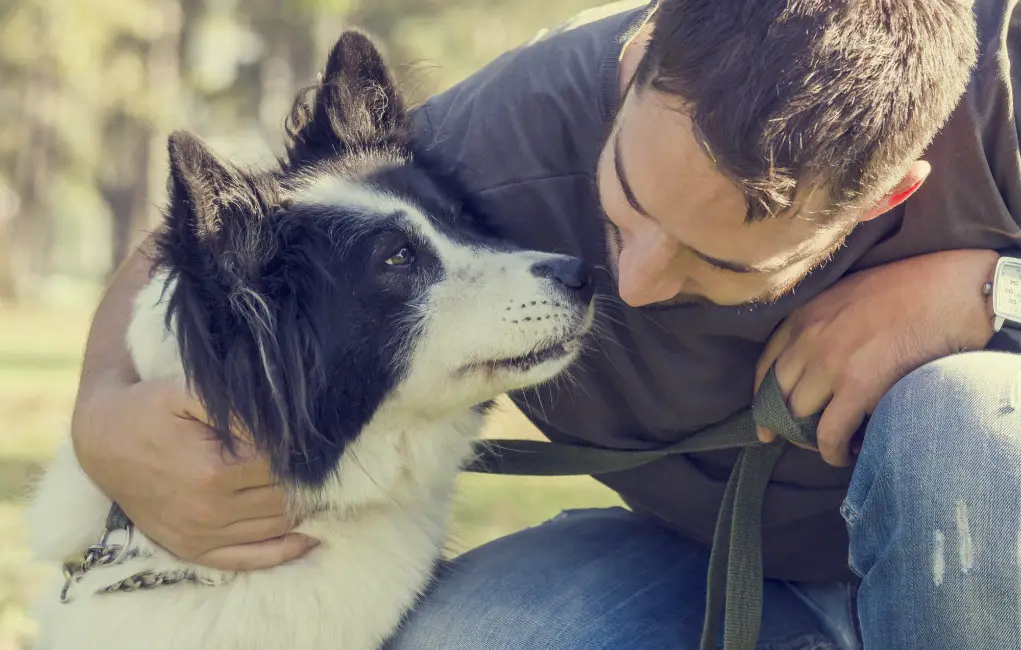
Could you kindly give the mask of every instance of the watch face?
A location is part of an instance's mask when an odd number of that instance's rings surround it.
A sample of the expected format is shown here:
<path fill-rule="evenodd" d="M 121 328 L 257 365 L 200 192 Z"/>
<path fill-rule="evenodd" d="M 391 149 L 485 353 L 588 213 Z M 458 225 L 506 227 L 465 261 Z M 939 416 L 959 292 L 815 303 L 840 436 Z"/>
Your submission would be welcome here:
<path fill-rule="evenodd" d="M 1017 322 L 1021 322 L 1021 259 L 1007 258 L 1001 258 L 997 266 L 994 285 L 993 304 L 994 312 L 1000 317 Z"/>

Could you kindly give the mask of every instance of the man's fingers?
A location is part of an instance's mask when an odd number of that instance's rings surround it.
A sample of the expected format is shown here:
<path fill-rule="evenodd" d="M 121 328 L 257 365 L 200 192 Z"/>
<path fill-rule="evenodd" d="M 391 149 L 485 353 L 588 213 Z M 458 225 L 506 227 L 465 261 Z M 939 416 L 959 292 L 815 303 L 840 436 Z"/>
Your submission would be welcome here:
<path fill-rule="evenodd" d="M 292 531 L 295 523 L 286 516 L 271 516 L 261 518 L 241 520 L 210 533 L 213 544 L 218 547 L 233 546 L 263 542 L 286 535 Z"/>
<path fill-rule="evenodd" d="M 315 540 L 300 534 L 291 534 L 262 542 L 217 548 L 194 558 L 193 563 L 221 570 L 241 571 L 267 569 L 295 559 L 302 556 L 319 543 Z"/>
<path fill-rule="evenodd" d="M 833 397 L 832 386 L 832 379 L 821 364 L 811 364 L 804 366 L 796 384 L 787 395 L 787 403 L 792 415 L 798 418 L 807 417 L 821 412 Z"/>
<path fill-rule="evenodd" d="M 765 375 L 781 355 L 786 351 L 790 341 L 792 328 L 785 320 L 774 332 L 767 343 L 757 364 L 754 385 L 754 392 L 758 392 Z M 757 435 L 761 443 L 769 444 L 775 441 L 777 437 L 776 433 L 764 427 L 757 427 Z M 781 382 L 781 391 L 786 395 L 785 386 Z"/>
<path fill-rule="evenodd" d="M 796 417 L 806 417 L 821 412 L 832 398 L 831 380 L 821 365 L 803 365 L 798 360 L 789 348 L 777 363 L 777 379 L 791 414 Z M 761 442 L 770 443 L 777 437 L 774 433 L 760 427 L 757 434 Z M 816 450 L 811 446 L 791 441 L 794 445 L 807 450 Z"/>
<path fill-rule="evenodd" d="M 231 500 L 231 512 L 234 516 L 234 521 L 240 521 L 270 517 L 280 517 L 286 515 L 286 496 L 283 490 L 276 486 L 262 486 L 240 490 Z"/>
<path fill-rule="evenodd" d="M 820 454 L 828 464 L 838 467 L 845 467 L 851 464 L 851 446 L 852 439 L 864 421 L 865 410 L 858 396 L 837 393 L 822 413 L 818 429 L 818 441 Z"/>
<path fill-rule="evenodd" d="M 162 521 L 144 522 L 135 522 L 144 530 L 172 553 L 189 561 L 196 561 L 201 564 L 196 558 L 208 557 L 214 550 L 231 547 L 248 547 L 279 539 L 291 533 L 297 524 L 292 518 L 280 515 L 236 521 L 224 527 L 209 527 L 208 519 L 191 518 L 183 526 L 168 524 Z"/>
<path fill-rule="evenodd" d="M 761 442 L 765 444 L 769 444 L 775 441 L 777 437 L 776 433 L 769 429 L 759 426 L 757 429 L 757 434 L 758 438 Z"/>
<path fill-rule="evenodd" d="M 776 360 L 775 367 L 776 380 L 784 397 L 789 404 L 792 395 L 801 383 L 807 368 L 806 359 L 802 358 L 803 353 L 796 344 L 785 349 Z"/>
<path fill-rule="evenodd" d="M 236 456 L 230 454 L 224 449 L 222 456 L 225 465 L 223 469 L 225 486 L 234 491 L 245 491 L 270 487 L 275 488 L 276 484 L 270 466 L 269 461 L 250 446 L 239 442 L 236 451 Z"/>
<path fill-rule="evenodd" d="M 754 390 L 757 391 L 768 370 L 787 347 L 790 341 L 792 328 L 786 319 L 773 333 L 767 343 L 760 357 L 756 370 L 754 386 Z"/>

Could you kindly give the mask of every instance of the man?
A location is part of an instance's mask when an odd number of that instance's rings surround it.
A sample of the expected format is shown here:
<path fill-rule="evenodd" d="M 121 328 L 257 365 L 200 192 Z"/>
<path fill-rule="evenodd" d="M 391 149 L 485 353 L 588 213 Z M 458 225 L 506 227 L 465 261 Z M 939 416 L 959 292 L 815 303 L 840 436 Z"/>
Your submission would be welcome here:
<path fill-rule="evenodd" d="M 764 601 L 760 648 L 1021 648 L 1021 506 L 1021 355 L 990 350 L 1011 344 L 1005 331 L 994 336 L 992 302 L 985 289 L 999 257 L 1021 247 L 1021 166 L 1012 99 L 1018 38 L 1013 0 L 805 0 L 664 0 L 616 3 L 506 55 L 415 111 L 421 145 L 461 166 L 468 189 L 504 235 L 526 246 L 570 252 L 604 263 L 601 290 L 622 300 L 605 303 L 601 339 L 574 372 L 579 389 L 516 402 L 552 440 L 625 449 L 658 448 L 745 408 L 770 365 L 795 416 L 821 412 L 817 449 L 788 448 L 772 477 L 763 513 Z M 599 478 L 625 498 L 632 510 L 577 511 L 471 551 L 453 562 L 395 640 L 394 648 L 602 648 L 619 650 L 699 647 L 709 544 L 735 453 L 714 452 L 677 457 Z M 122 340 L 130 302 L 148 268 L 137 256 L 120 271 L 101 306 L 91 333 L 73 425 L 77 452 L 85 469 L 150 536 L 185 558 L 220 568 L 264 568 L 299 556 L 314 542 L 289 533 L 282 500 L 260 458 L 226 461 L 199 422 L 202 408 L 166 385 L 136 382 Z"/>

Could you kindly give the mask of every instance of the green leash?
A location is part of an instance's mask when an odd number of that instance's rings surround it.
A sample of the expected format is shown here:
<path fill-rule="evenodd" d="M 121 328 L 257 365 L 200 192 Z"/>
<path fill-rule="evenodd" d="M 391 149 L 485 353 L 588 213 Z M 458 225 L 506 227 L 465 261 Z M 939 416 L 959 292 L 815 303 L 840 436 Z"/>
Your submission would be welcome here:
<path fill-rule="evenodd" d="M 701 645 L 701 650 L 714 650 L 717 646 L 719 619 L 724 615 L 724 650 L 755 650 L 761 621 L 763 576 L 761 536 L 761 520 L 765 491 L 784 446 L 789 442 L 815 446 L 819 415 L 797 419 L 790 413 L 776 377 L 775 366 L 770 368 L 754 398 L 752 407 L 719 423 L 696 432 L 678 443 L 654 451 L 626 451 L 529 440 L 501 439 L 481 441 L 477 448 L 479 454 L 466 470 L 479 473 L 544 476 L 595 475 L 632 469 L 674 455 L 738 448 L 742 449 L 726 487 L 714 534 L 707 584 L 707 603 Z M 776 443 L 764 444 L 757 439 L 757 424 L 774 431 L 778 437 Z"/>

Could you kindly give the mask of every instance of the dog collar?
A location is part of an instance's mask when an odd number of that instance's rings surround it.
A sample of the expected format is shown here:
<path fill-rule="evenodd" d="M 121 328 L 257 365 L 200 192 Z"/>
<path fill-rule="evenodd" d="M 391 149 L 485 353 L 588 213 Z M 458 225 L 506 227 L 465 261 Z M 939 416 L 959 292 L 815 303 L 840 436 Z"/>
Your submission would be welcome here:
<path fill-rule="evenodd" d="M 132 546 L 135 525 L 117 503 L 113 503 L 108 514 L 103 534 L 98 542 L 88 547 L 79 561 L 63 563 L 64 584 L 60 593 L 60 601 L 65 604 L 71 601 L 70 591 L 91 569 L 119 565 L 134 559 L 150 559 L 155 556 Z M 188 569 L 176 569 L 164 571 L 143 570 L 96 590 L 95 594 L 102 594 L 133 591 L 171 585 L 184 581 L 189 581 L 210 586 L 214 583 L 197 575 L 195 571 Z"/>

